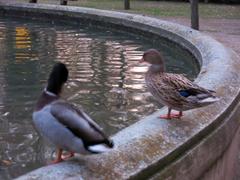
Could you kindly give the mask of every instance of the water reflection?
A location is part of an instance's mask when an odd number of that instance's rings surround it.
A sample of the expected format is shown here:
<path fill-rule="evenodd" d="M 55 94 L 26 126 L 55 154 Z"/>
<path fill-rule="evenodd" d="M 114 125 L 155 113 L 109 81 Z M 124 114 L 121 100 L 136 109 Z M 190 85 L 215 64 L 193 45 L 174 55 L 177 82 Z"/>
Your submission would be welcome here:
<path fill-rule="evenodd" d="M 31 114 L 36 100 L 41 91 L 44 87 L 49 72 L 56 61 L 60 61 L 66 64 L 70 71 L 70 77 L 63 94 L 66 99 L 82 107 L 106 130 L 108 134 L 112 134 L 156 110 L 158 107 L 147 95 L 144 83 L 144 73 L 148 68 L 144 65 L 139 65 L 138 61 L 141 57 L 144 50 L 153 47 L 160 49 L 164 54 L 167 60 L 167 70 L 186 74 L 193 78 L 198 70 L 197 65 L 193 63 L 192 57 L 186 52 L 174 45 L 170 45 L 164 40 L 160 39 L 154 43 L 148 40 L 141 39 L 139 37 L 121 32 L 111 31 L 95 27 L 83 26 L 77 27 L 58 24 L 27 21 L 19 19 L 0 18 L 0 107 L 0 179 L 10 179 L 45 164 L 51 155 L 53 147 L 46 142 L 39 138 L 32 125 Z"/>

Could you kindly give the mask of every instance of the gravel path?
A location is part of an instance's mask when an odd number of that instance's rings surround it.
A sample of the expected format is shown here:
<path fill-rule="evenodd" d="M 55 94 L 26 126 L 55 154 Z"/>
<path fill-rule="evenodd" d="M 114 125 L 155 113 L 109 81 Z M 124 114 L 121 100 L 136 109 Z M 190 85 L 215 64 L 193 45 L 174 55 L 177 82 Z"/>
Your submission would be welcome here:
<path fill-rule="evenodd" d="M 240 19 L 200 19 L 200 31 L 201 31 L 213 37 L 217 40 L 221 42 L 227 47 L 228 47 L 232 49 L 240 55 Z M 166 20 L 180 24 L 188 26 L 190 26 L 190 20 L 186 18 L 160 18 Z"/>

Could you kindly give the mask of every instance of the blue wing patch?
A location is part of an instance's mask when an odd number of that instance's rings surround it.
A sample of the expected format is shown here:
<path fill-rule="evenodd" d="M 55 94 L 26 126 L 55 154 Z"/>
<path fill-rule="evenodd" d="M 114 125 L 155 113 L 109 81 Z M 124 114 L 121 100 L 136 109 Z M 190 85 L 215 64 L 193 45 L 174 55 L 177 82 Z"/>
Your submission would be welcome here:
<path fill-rule="evenodd" d="M 190 96 L 190 93 L 188 91 L 184 90 L 180 90 L 179 92 L 181 96 L 186 97 Z"/>

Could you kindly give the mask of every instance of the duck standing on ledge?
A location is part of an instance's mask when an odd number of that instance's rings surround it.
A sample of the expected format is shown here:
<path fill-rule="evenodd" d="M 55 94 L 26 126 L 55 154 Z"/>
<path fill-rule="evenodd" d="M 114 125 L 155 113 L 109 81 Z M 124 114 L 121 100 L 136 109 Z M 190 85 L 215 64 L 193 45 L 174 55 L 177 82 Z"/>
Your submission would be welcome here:
<path fill-rule="evenodd" d="M 91 153 L 101 153 L 113 148 L 113 142 L 107 137 L 99 126 L 84 112 L 80 109 L 73 105 L 65 101 L 60 99 L 61 90 L 64 84 L 68 78 L 68 71 L 66 67 L 63 63 L 57 63 L 53 68 L 51 73 L 49 77 L 47 86 L 44 90 L 37 102 L 35 109 L 33 113 L 33 121 L 35 126 L 39 133 L 50 141 L 57 146 L 58 150 L 56 159 L 51 163 L 57 163 L 63 160 L 62 155 L 62 151 L 66 150 L 70 152 L 69 158 L 70 157 L 74 156 L 74 153 L 88 154 Z"/>
<path fill-rule="evenodd" d="M 180 74 L 167 73 L 165 72 L 164 63 L 162 56 L 159 51 L 154 49 L 150 49 L 145 52 L 144 53 L 142 58 L 139 62 L 146 62 L 151 64 L 145 76 L 146 85 L 148 89 L 157 101 L 162 104 L 168 106 L 168 114 L 159 117 L 165 119 L 177 118 L 181 118 L 183 114 L 182 112 L 191 109 L 202 107 L 214 103 L 220 99 L 214 95 L 215 93 L 214 91 L 205 89 L 192 82 L 184 76 Z M 176 114 L 171 113 L 172 108 L 180 112 Z"/>

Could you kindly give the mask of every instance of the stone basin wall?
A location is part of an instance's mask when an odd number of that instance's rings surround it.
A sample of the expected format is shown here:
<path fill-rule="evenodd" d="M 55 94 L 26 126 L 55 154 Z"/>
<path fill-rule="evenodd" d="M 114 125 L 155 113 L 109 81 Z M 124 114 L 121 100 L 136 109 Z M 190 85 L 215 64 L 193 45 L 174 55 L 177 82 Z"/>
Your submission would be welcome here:
<path fill-rule="evenodd" d="M 214 104 L 203 108 L 187 111 L 181 120 L 161 120 L 157 117 L 166 111 L 166 107 L 160 110 L 115 134 L 112 138 L 115 142 L 116 146 L 113 150 L 107 153 L 97 155 L 79 156 L 71 160 L 55 165 L 48 166 L 40 168 L 18 178 L 19 179 L 108 179 L 160 179 L 175 180 L 214 179 L 219 180 L 224 179 L 229 180 L 234 179 L 236 168 L 237 157 L 239 150 L 239 140 L 240 136 L 239 121 L 240 109 L 239 105 L 240 71 L 240 58 L 231 50 L 226 48 L 221 44 L 210 37 L 192 29 L 187 27 L 161 20 L 140 15 L 76 7 L 38 4 L 0 3 L 0 14 L 12 16 L 23 16 L 33 18 L 45 18 L 63 21 L 70 21 L 76 23 L 86 22 L 137 34 L 151 38 L 161 36 L 181 45 L 192 53 L 198 61 L 201 67 L 200 73 L 194 82 L 206 88 L 215 90 L 221 99 L 220 101 Z"/>

